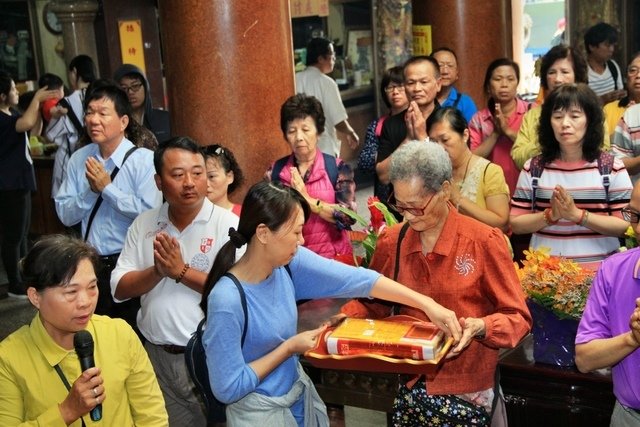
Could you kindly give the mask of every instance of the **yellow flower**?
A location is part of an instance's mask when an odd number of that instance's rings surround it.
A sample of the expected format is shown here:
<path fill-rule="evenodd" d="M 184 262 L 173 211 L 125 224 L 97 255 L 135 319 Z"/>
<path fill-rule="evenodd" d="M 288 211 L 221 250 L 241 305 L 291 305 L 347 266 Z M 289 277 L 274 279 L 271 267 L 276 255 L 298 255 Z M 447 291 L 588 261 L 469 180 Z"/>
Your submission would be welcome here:
<path fill-rule="evenodd" d="M 576 262 L 563 258 L 550 255 L 550 249 L 541 247 L 535 250 L 531 249 L 524 251 L 526 257 L 521 268 L 516 263 L 516 270 L 524 291 L 530 299 L 554 312 L 560 318 L 572 318 L 577 319 L 581 317 L 595 272 L 584 269 Z"/>

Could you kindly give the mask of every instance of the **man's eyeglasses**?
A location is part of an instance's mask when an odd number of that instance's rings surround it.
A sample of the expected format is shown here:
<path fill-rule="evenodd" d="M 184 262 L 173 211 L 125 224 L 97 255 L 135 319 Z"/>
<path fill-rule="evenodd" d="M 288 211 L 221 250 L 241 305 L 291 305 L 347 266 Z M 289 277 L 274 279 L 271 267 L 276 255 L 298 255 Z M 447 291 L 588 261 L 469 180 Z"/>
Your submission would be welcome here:
<path fill-rule="evenodd" d="M 128 94 L 131 93 L 136 93 L 142 88 L 143 84 L 144 83 L 138 82 L 140 83 L 135 83 L 130 86 L 121 85 L 120 87 L 124 92 Z"/>
<path fill-rule="evenodd" d="M 384 91 L 387 93 L 393 93 L 396 89 L 398 92 L 402 92 L 404 90 L 404 86 L 402 85 L 390 85 L 386 87 L 385 86 Z"/>
<path fill-rule="evenodd" d="M 622 215 L 624 220 L 629 222 L 632 223 L 636 223 L 640 222 L 640 212 L 637 211 L 633 209 L 629 206 L 627 206 L 622 209 Z"/>
<path fill-rule="evenodd" d="M 405 212 L 409 213 L 414 216 L 422 216 L 434 197 L 439 192 L 435 192 L 437 193 L 432 194 L 427 201 L 424 207 L 420 208 L 399 206 L 396 204 L 389 203 L 389 206 L 400 214 L 404 214 Z"/>

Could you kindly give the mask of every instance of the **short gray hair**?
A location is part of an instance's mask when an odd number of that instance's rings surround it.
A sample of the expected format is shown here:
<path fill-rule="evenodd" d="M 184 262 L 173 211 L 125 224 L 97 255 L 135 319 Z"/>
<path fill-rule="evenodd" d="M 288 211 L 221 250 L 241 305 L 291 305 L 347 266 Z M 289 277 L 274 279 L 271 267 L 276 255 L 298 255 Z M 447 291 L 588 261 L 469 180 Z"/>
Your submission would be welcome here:
<path fill-rule="evenodd" d="M 436 192 L 441 190 L 443 182 L 451 180 L 452 172 L 452 166 L 450 158 L 444 148 L 437 144 L 432 142 L 417 141 L 413 140 L 399 147 L 391 156 L 390 177 L 390 182 L 410 180 L 415 177 L 421 179 L 424 185 L 426 192 Z"/>

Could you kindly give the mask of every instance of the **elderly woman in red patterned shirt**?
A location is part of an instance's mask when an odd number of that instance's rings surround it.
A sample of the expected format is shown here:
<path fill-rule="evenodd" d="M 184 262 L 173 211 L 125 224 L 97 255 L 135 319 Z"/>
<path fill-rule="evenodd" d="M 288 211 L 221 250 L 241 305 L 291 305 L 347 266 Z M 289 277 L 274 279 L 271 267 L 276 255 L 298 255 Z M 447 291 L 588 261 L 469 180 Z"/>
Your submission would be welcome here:
<path fill-rule="evenodd" d="M 493 425 L 507 425 L 503 402 L 496 397 L 495 373 L 497 366 L 499 348 L 514 348 L 530 330 L 531 320 L 509 251 L 501 231 L 459 213 L 450 202 L 452 167 L 446 151 L 437 144 L 414 141 L 401 146 L 392 156 L 390 178 L 393 184 L 396 202 L 394 207 L 406 221 L 388 229 L 380 236 L 370 267 L 401 282 L 412 289 L 430 296 L 456 312 L 463 327 L 463 338 L 449 353 L 445 362 L 433 377 L 414 379 L 406 384 L 402 381 L 394 406 L 394 425 L 407 425 L 415 413 L 426 413 L 436 404 L 469 405 L 475 418 L 462 421 L 473 425 L 487 423 L 493 414 Z M 352 317 L 382 318 L 391 314 L 390 306 L 375 302 L 355 300 L 344 305 L 342 312 Z M 424 319 L 424 314 L 403 305 L 396 312 Z"/>

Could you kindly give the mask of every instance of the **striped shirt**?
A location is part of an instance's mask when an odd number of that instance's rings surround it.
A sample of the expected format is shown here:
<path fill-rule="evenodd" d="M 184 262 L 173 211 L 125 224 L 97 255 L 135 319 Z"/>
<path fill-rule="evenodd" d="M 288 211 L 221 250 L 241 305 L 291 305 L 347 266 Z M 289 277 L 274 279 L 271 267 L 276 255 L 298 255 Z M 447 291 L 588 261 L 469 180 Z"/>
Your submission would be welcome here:
<path fill-rule="evenodd" d="M 612 153 L 618 158 L 623 159 L 636 157 L 640 155 L 640 104 L 629 106 L 622 116 L 616 127 L 612 140 Z M 634 183 L 637 181 L 640 175 L 636 173 L 632 178 Z"/>
<path fill-rule="evenodd" d="M 606 94 L 615 90 L 616 86 L 614 83 L 613 76 L 607 64 L 603 73 L 599 74 L 593 70 L 589 65 L 588 70 L 588 86 L 599 96 Z M 624 89 L 625 88 L 622 82 L 622 75 L 619 66 L 615 61 L 611 61 L 617 69 L 617 90 Z"/>
<path fill-rule="evenodd" d="M 597 161 L 564 162 L 557 160 L 547 164 L 538 181 L 536 192 L 535 212 L 541 212 L 550 205 L 550 200 L 556 185 L 560 185 L 569 192 L 578 208 L 588 210 L 591 215 L 612 215 L 622 218 L 621 209 L 629 203 L 632 187 L 629 176 L 621 160 L 616 158 L 610 175 L 609 200 L 607 205 L 603 179 L 598 169 Z M 551 255 L 562 256 L 580 263 L 595 265 L 619 248 L 618 238 L 603 235 L 567 220 L 561 218 L 559 223 L 547 226 L 532 235 L 530 246 L 536 249 L 540 247 L 551 248 Z M 515 192 L 511 202 L 511 215 L 515 216 L 532 213 L 532 179 L 530 171 L 530 160 L 528 160 L 520 174 Z"/>

